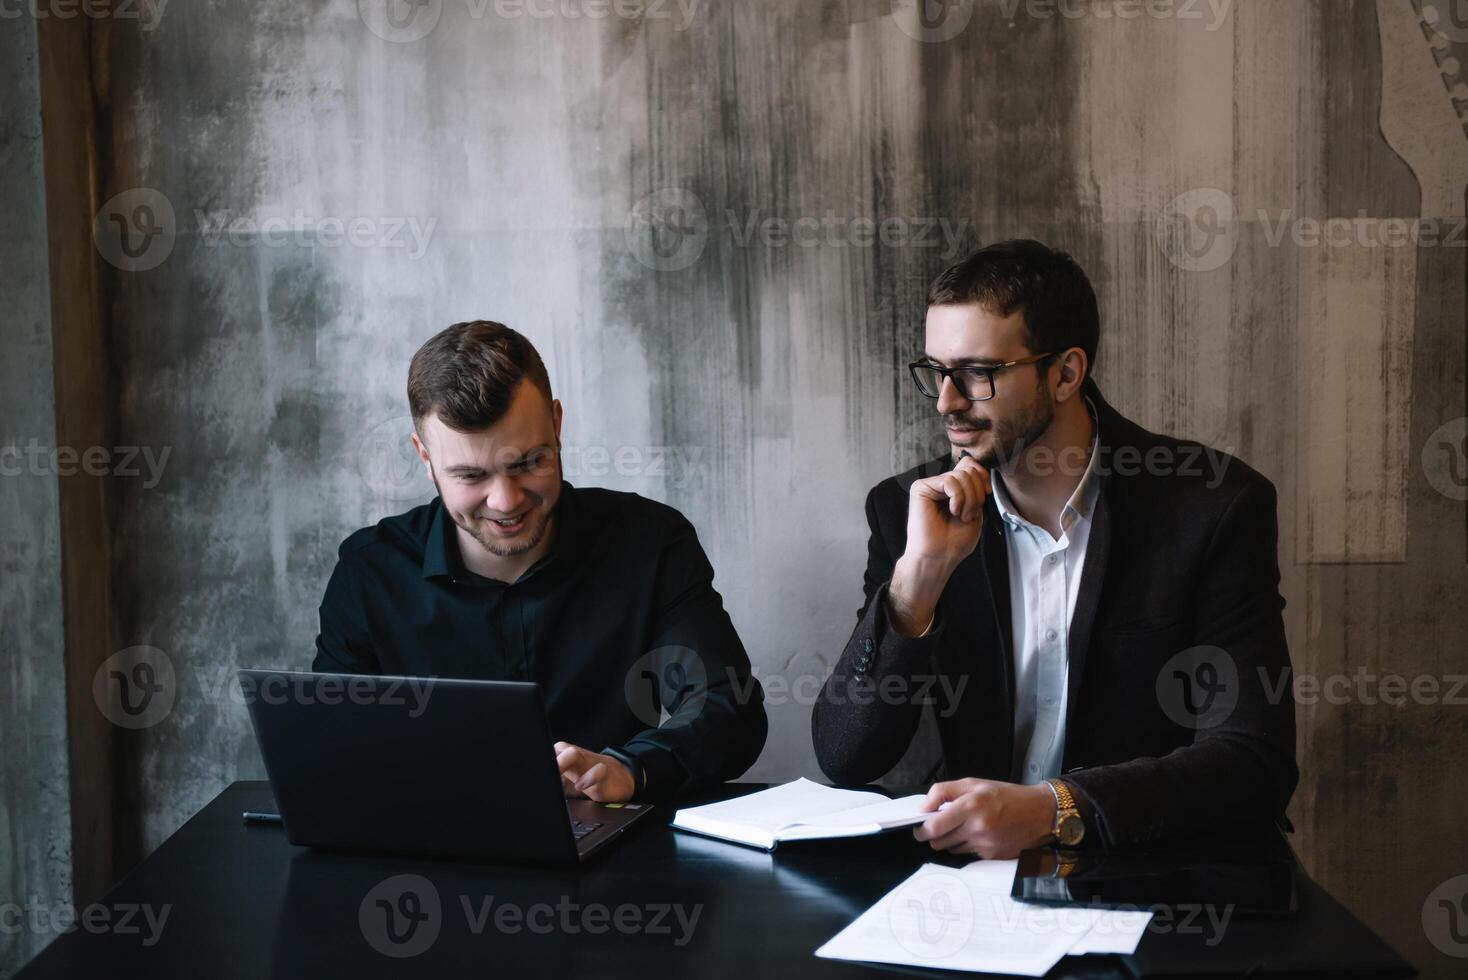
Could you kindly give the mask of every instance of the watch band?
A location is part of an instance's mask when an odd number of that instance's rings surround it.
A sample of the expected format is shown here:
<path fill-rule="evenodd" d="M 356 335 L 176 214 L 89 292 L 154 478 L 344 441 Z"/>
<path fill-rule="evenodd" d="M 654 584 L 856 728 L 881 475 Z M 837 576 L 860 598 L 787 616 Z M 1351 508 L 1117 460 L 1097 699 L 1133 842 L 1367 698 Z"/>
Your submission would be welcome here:
<path fill-rule="evenodd" d="M 1057 811 L 1077 809 L 1073 795 L 1066 783 L 1058 779 L 1051 779 L 1046 781 L 1056 799 Z"/>

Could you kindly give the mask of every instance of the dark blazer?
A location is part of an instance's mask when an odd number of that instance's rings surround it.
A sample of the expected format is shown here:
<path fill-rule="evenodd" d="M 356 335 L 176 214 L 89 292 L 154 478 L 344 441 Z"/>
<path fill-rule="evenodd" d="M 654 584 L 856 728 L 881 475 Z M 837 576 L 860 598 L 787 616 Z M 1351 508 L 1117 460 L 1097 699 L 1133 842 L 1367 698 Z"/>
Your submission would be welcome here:
<path fill-rule="evenodd" d="M 1237 459 L 1143 429 L 1114 411 L 1092 385 L 1088 387 L 1097 410 L 1100 487 L 1069 637 L 1068 700 L 1063 775 L 1077 791 L 1089 841 L 1116 845 L 1212 831 L 1281 817 L 1298 780 L 1290 666 L 1278 587 L 1276 493 L 1270 481 Z M 963 687 L 954 704 L 935 704 L 946 779 L 977 777 L 1015 782 L 1012 631 L 1005 527 L 990 496 L 978 547 L 955 570 L 940 599 L 935 624 L 923 638 L 903 638 L 889 627 L 885 589 L 904 544 L 911 482 L 952 467 L 946 456 L 884 481 L 870 491 L 865 505 L 870 532 L 863 605 L 855 628 L 812 713 L 813 744 L 821 769 L 837 784 L 861 784 L 880 778 L 904 755 L 919 722 L 923 699 Z M 1200 682 L 1216 691 L 1210 702 L 1193 686 Z"/>

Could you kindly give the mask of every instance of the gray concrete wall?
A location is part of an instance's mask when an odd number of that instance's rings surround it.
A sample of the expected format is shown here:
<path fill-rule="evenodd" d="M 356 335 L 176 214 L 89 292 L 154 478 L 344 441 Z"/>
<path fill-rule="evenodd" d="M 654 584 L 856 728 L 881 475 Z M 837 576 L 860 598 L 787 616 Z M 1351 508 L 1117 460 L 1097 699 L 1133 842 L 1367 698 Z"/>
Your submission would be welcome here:
<path fill-rule="evenodd" d="M 698 526 L 730 609 L 772 697 L 770 743 L 752 779 L 816 775 L 808 737 L 809 695 L 843 644 L 860 598 L 866 488 L 915 461 L 939 434 L 901 369 L 919 348 L 923 290 L 929 278 L 974 242 L 1028 234 L 1071 249 L 1095 277 L 1104 317 L 1099 379 L 1114 403 L 1145 424 L 1237 452 L 1280 487 L 1281 561 L 1296 668 L 1317 679 L 1360 671 L 1443 678 L 1463 670 L 1465 509 L 1448 463 L 1464 413 L 1463 251 L 1320 244 L 1308 221 L 1461 217 L 1468 148 L 1435 59 L 1463 49 L 1457 37 L 1434 55 L 1407 5 L 1299 0 L 1148 6 L 1164 14 L 1121 18 L 1117 5 L 962 4 L 926 32 L 908 1 L 649 3 L 641 17 L 569 17 L 599 8 L 572 2 L 541 18 L 517 4 L 433 0 L 405 24 L 387 19 L 382 2 L 211 4 L 172 0 L 155 26 L 115 33 L 107 196 L 153 206 L 159 233 L 114 278 L 122 441 L 169 454 L 160 474 L 122 486 L 118 586 L 123 641 L 164 650 L 179 679 L 174 710 L 146 732 L 140 791 L 149 842 L 155 845 L 231 779 L 261 775 L 244 712 L 227 694 L 235 666 L 307 664 L 320 592 L 344 535 L 429 493 L 406 456 L 405 364 L 420 341 L 453 320 L 493 316 L 521 328 L 541 346 L 565 409 L 571 479 L 640 491 L 681 507 Z M 1467 850 L 1461 785 L 1440 778 L 1468 749 L 1462 706 L 1382 702 L 1300 702 L 1301 787 L 1293 810 L 1306 862 L 1322 881 L 1429 973 L 1449 970 L 1423 928 L 1424 901 Z"/>
<path fill-rule="evenodd" d="M 5 21 L 0 36 L 0 173 L 0 320 L 0 448 L 18 450 L 0 458 L 0 748 L 0 906 L 31 906 L 53 911 L 71 903 L 70 822 L 58 529 L 57 477 L 50 464 L 55 447 L 50 308 L 35 22 L 23 18 Z M 53 930 L 31 926 L 51 919 L 6 916 L 7 929 L 0 932 L 0 978 L 8 977 L 56 936 Z"/>

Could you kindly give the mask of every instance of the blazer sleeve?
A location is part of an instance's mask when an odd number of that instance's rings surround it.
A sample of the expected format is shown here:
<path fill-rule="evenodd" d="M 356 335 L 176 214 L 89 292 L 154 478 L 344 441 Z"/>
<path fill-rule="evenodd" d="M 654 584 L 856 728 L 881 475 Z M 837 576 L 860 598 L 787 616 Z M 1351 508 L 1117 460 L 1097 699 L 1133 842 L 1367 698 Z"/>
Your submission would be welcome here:
<path fill-rule="evenodd" d="M 894 767 L 906 752 L 918 727 L 923 707 L 918 699 L 904 695 L 917 689 L 914 676 L 932 671 L 933 655 L 941 639 L 943 629 L 941 612 L 924 637 L 906 638 L 892 628 L 888 614 L 887 593 L 896 557 L 905 547 L 906 495 L 895 481 L 886 481 L 870 490 L 865 504 L 869 529 L 868 556 L 864 579 L 864 600 L 854 629 L 816 699 L 811 720 L 814 749 L 820 769 L 837 785 L 856 785 L 874 782 Z"/>
<path fill-rule="evenodd" d="M 1272 484 L 1261 476 L 1249 481 L 1229 503 L 1209 538 L 1196 597 L 1193 646 L 1217 690 L 1218 703 L 1198 715 L 1191 742 L 1159 758 L 1144 758 L 1067 773 L 1063 778 L 1081 791 L 1103 844 L 1130 844 L 1212 831 L 1236 824 L 1261 824 L 1281 817 L 1298 781 L 1290 659 L 1284 630 L 1277 550 L 1276 494 Z"/>

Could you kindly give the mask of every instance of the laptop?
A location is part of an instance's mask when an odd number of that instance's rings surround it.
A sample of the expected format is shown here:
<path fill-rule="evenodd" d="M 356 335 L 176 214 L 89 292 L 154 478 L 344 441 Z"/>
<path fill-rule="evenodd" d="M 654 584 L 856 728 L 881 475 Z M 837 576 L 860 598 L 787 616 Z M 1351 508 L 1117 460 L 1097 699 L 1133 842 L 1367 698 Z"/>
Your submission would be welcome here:
<path fill-rule="evenodd" d="M 420 678 L 241 669 L 238 676 L 287 838 L 292 844 L 328 849 L 374 851 L 417 856 L 572 865 L 598 854 L 653 808 L 639 804 L 604 804 L 565 797 L 539 687 L 533 683 Z"/>

